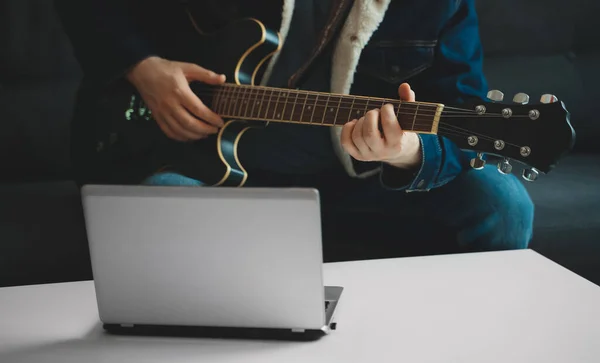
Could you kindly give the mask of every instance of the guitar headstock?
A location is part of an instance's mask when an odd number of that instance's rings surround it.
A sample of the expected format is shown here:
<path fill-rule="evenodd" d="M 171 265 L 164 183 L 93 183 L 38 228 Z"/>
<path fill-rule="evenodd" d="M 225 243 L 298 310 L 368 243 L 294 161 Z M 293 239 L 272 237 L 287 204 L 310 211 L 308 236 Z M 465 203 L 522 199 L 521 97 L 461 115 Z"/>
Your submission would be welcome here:
<path fill-rule="evenodd" d="M 461 108 L 445 107 L 440 119 L 437 133 L 450 139 L 462 149 L 476 151 L 479 156 L 471 161 L 471 166 L 476 169 L 482 168 L 485 163 L 482 159 L 483 154 L 495 155 L 504 158 L 504 161 L 498 164 L 498 170 L 503 173 L 510 173 L 512 169 L 511 160 L 524 164 L 528 168 L 523 171 L 523 179 L 530 181 L 535 180 L 540 172 L 548 173 L 564 155 L 572 150 L 575 140 L 575 132 L 570 123 L 570 115 L 563 102 L 553 95 L 547 94 L 542 96 L 539 103 L 530 104 L 528 95 L 521 93 L 516 94 L 511 103 L 502 103 L 504 96 L 502 92 L 495 90 L 488 92 L 488 100 L 464 104 Z"/>

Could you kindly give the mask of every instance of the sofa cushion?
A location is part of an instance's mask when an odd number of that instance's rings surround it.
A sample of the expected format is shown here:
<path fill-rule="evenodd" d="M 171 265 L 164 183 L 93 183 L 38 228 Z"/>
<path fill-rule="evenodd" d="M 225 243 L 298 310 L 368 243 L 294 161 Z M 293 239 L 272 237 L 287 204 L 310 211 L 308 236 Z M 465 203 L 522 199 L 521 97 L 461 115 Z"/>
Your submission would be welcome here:
<path fill-rule="evenodd" d="M 594 109 L 595 104 L 600 97 L 600 89 L 597 85 L 600 80 L 600 70 L 597 66 L 600 62 L 600 32 L 597 31 L 596 18 L 600 10 L 600 2 L 591 0 L 574 0 L 567 3 L 560 0 L 522 0 L 488 1 L 478 0 L 477 5 L 480 22 L 480 31 L 485 54 L 484 67 L 491 89 L 498 89 L 506 93 L 505 102 L 511 102 L 514 93 L 523 92 L 530 94 L 532 104 L 539 102 L 541 95 L 547 93 L 555 94 L 558 98 L 566 103 L 567 108 L 571 113 L 571 120 L 577 134 L 576 149 L 585 151 L 600 150 L 600 144 L 596 140 L 600 135 L 600 123 Z"/>

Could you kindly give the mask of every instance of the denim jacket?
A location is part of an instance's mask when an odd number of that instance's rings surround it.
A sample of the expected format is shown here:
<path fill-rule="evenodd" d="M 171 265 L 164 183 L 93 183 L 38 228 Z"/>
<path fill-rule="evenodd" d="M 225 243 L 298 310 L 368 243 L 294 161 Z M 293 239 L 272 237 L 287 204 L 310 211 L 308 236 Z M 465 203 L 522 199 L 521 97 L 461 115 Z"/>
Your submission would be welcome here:
<path fill-rule="evenodd" d="M 487 82 L 482 71 L 482 49 L 474 0 L 392 0 L 382 22 L 363 51 L 355 76 L 352 93 L 374 95 L 384 97 L 397 97 L 397 88 L 403 82 L 408 82 L 415 92 L 417 101 L 436 102 L 451 106 L 458 106 L 466 100 L 472 98 L 485 99 L 487 91 Z M 419 134 L 422 145 L 422 165 L 416 172 L 410 175 L 405 175 L 391 167 L 384 166 L 380 181 L 388 188 L 409 191 L 427 191 L 441 186 L 452 180 L 465 168 L 469 168 L 469 162 L 476 154 L 458 149 L 455 144 L 445 137 L 428 134 Z"/>
<path fill-rule="evenodd" d="M 485 98 L 487 86 L 482 69 L 482 52 L 474 0 L 391 0 L 383 19 L 362 51 L 355 73 L 350 93 L 363 95 L 396 98 L 398 86 L 403 82 L 408 82 L 415 92 L 418 101 L 437 102 L 456 107 L 469 98 Z M 233 17 L 249 15 L 271 19 L 274 14 L 281 13 L 281 7 L 273 6 L 273 1 L 199 0 L 146 2 L 141 0 L 91 0 L 84 2 L 73 0 L 55 0 L 60 17 L 73 44 L 75 53 L 88 80 L 104 81 L 118 78 L 135 64 L 149 55 L 160 54 L 155 44 L 171 42 L 172 37 L 162 34 L 166 30 L 176 28 L 177 24 L 164 24 L 170 12 L 169 6 L 175 7 L 183 3 L 194 3 L 203 10 L 204 21 L 222 22 L 225 15 Z M 412 174 L 383 164 L 380 176 L 383 185 L 391 189 L 411 191 L 427 191 L 448 183 L 464 169 L 474 155 L 459 149 L 446 137 L 421 133 L 423 159 L 421 167 Z M 262 9 L 272 9 L 261 15 L 253 12 Z M 373 167 L 365 163 L 356 162 L 357 167 Z M 157 19 L 161 19 L 161 30 L 155 26 Z M 218 5 L 224 7 L 219 11 L 213 11 Z M 240 14 L 235 14 L 236 9 L 242 9 Z M 346 1 L 338 0 L 338 6 Z M 266 24 L 278 22 L 267 20 Z"/>

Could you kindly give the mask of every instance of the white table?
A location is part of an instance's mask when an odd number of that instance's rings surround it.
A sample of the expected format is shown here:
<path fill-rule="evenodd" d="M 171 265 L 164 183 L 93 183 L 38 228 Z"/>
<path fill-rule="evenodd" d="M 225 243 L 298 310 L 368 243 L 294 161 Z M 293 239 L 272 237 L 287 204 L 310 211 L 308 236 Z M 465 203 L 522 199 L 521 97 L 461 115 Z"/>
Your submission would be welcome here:
<path fill-rule="evenodd" d="M 0 362 L 88 363 L 219 362 L 267 363 L 318 362 L 387 362 L 535 363 L 600 363 L 600 288 L 532 251 L 517 251 L 369 261 L 329 264 L 325 266 L 326 283 L 344 285 L 345 289 L 338 311 L 338 330 L 316 342 L 227 341 L 206 339 L 120 337 L 104 335 L 99 324 L 93 282 L 84 282 L 0 289 Z"/>

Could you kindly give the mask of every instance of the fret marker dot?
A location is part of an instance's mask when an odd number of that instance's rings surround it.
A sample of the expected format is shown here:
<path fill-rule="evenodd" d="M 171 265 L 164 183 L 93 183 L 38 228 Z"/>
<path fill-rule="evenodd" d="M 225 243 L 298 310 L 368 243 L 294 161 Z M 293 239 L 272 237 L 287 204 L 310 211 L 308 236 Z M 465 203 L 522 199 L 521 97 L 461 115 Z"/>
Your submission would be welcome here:
<path fill-rule="evenodd" d="M 286 97 L 286 94 L 285 93 L 281 96 Z"/>
<path fill-rule="evenodd" d="M 258 101 L 256 101 L 256 104 L 260 104 L 260 102 Z"/>
<path fill-rule="evenodd" d="M 311 110 L 311 106 L 308 106 L 308 110 Z"/>
<path fill-rule="evenodd" d="M 331 109 L 330 107 L 330 112 L 333 112 L 334 110 L 333 106 Z"/>
<path fill-rule="evenodd" d="M 277 116 L 278 118 L 281 117 L 281 113 L 278 113 Z"/>
<path fill-rule="evenodd" d="M 356 113 L 359 114 L 362 112 L 359 110 L 357 110 Z"/>

